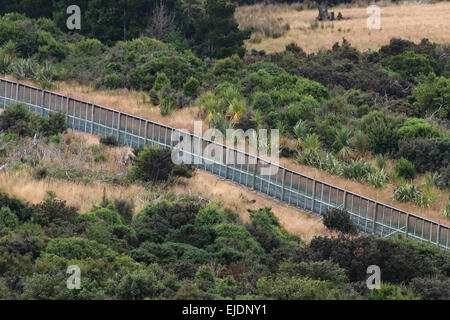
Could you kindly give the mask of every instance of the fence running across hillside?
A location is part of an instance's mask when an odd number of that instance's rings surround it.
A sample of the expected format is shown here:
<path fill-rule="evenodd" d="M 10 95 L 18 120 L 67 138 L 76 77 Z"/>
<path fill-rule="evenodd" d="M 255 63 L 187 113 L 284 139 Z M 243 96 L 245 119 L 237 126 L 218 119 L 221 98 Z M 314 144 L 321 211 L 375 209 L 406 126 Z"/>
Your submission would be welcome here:
<path fill-rule="evenodd" d="M 249 187 L 300 208 L 320 214 L 329 208 L 345 208 L 363 232 L 385 237 L 401 234 L 416 240 L 432 243 L 443 249 L 449 249 L 449 227 L 353 193 L 271 163 L 260 158 L 188 133 L 191 140 L 192 150 L 189 154 L 200 163 L 195 165 L 199 168 Z M 176 129 L 128 114 L 30 86 L 7 80 L 0 79 L 0 108 L 4 109 L 8 103 L 19 101 L 26 103 L 29 108 L 45 117 L 51 112 L 60 111 L 65 113 L 68 127 L 91 134 L 114 135 L 123 143 L 134 146 L 143 145 L 158 145 L 164 147 L 172 147 L 171 135 Z M 245 157 L 245 164 L 226 164 L 231 161 L 219 161 L 205 158 L 201 151 L 210 143 L 223 152 L 223 159 L 234 159 L 238 156 Z M 261 168 L 272 164 L 279 169 L 277 174 L 270 176 L 261 176 Z"/>

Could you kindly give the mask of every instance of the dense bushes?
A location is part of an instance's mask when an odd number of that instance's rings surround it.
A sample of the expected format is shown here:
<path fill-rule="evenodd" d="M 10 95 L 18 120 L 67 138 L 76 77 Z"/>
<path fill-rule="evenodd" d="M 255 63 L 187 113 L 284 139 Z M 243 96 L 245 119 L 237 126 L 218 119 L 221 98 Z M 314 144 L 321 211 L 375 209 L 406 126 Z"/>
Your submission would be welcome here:
<path fill-rule="evenodd" d="M 171 156 L 171 153 L 170 149 L 156 148 L 150 148 L 146 147 L 136 155 L 136 159 L 133 165 L 130 170 L 130 175 L 132 179 L 140 180 L 145 181 L 156 181 L 167 180 L 174 166 Z"/>
<path fill-rule="evenodd" d="M 413 180 L 416 174 L 416 171 L 413 164 L 405 158 L 401 158 L 395 162 L 394 166 L 394 170 L 398 176 L 404 178 L 408 180 Z"/>
<path fill-rule="evenodd" d="M 323 223 L 329 230 L 341 232 L 342 234 L 355 235 L 359 232 L 357 225 L 353 222 L 350 215 L 347 211 L 343 210 L 335 209 L 327 209 L 323 214 Z"/>
<path fill-rule="evenodd" d="M 42 117 L 36 113 L 29 110 L 24 103 L 14 103 L 8 105 L 4 113 L 0 114 L 0 130 L 21 136 L 28 136 L 33 137 L 36 133 L 41 133 L 47 136 L 53 136 L 61 133 L 65 131 L 67 127 L 65 121 L 65 114 L 51 112 L 48 119 Z"/>
<path fill-rule="evenodd" d="M 450 162 L 450 147 L 448 141 L 429 141 L 421 139 L 417 139 L 410 142 L 402 141 L 399 142 L 398 147 L 397 157 L 403 157 L 411 161 L 418 172 L 422 173 L 428 171 L 438 172 L 448 166 Z"/>
<path fill-rule="evenodd" d="M 369 140 L 369 148 L 376 153 L 388 153 L 396 151 L 398 140 L 398 129 L 400 125 L 400 119 L 396 117 L 380 111 L 373 111 L 361 119 L 360 126 L 361 130 L 366 134 Z"/>
<path fill-rule="evenodd" d="M 415 298 L 432 299 L 447 297 L 448 254 L 428 245 L 409 241 L 362 237 L 344 238 L 315 238 L 307 246 L 284 229 L 269 207 L 250 211 L 250 221 L 244 225 L 237 216 L 217 203 L 206 204 L 196 199 L 184 197 L 174 201 L 165 200 L 149 203 L 130 220 L 130 206 L 119 201 L 95 207 L 81 216 L 76 209 L 50 196 L 42 203 L 33 207 L 0 193 L 0 280 L 5 298 L 48 299 L 175 299 L 181 298 L 200 299 L 248 298 L 293 299 L 354 299 L 358 298 L 395 299 Z M 376 295 L 356 290 L 357 284 L 366 279 L 366 267 L 372 263 L 382 267 L 384 285 L 391 289 L 381 291 Z M 74 264 L 80 266 L 84 278 L 81 290 L 66 290 L 66 266 Z M 23 285 L 17 287 L 12 279 L 20 280 Z M 407 294 L 403 291 L 405 287 L 411 291 Z"/>

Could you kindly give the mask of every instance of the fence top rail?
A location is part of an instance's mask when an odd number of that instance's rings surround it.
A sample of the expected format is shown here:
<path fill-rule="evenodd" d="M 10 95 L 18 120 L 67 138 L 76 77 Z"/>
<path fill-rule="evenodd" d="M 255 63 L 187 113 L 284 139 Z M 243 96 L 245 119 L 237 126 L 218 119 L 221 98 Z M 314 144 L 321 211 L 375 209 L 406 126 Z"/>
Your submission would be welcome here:
<path fill-rule="evenodd" d="M 237 152 L 249 157 L 256 158 L 257 161 L 261 161 L 271 166 L 273 166 L 291 173 L 327 186 L 347 193 L 348 194 L 370 202 L 372 202 L 392 210 L 429 223 L 433 225 L 439 225 L 441 229 L 445 229 L 450 230 L 450 226 L 445 225 L 405 211 L 380 202 L 370 198 L 352 192 L 320 180 L 308 176 L 284 167 L 278 165 L 254 155 L 242 151 L 214 141 L 209 140 L 191 133 L 181 131 L 181 133 L 189 134 L 192 137 L 194 137 L 206 142 L 214 144 L 224 148 L 230 151 Z M 176 130 L 180 131 L 181 129 L 174 128 L 157 122 L 152 120 L 144 119 L 124 112 L 118 111 L 113 109 L 66 96 L 61 94 L 18 82 L 0 78 L 0 82 L 8 82 L 8 83 L 26 87 L 65 98 L 78 102 L 94 106 L 105 110 L 124 115 L 124 116 L 147 122 L 171 130 Z"/>

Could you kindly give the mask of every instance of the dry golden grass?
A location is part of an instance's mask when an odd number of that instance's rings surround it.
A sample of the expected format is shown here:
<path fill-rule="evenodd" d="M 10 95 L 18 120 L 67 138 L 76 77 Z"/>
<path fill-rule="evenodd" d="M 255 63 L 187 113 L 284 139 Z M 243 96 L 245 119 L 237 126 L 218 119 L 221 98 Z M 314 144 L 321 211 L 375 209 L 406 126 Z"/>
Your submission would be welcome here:
<path fill-rule="evenodd" d="M 141 117 L 176 128 L 183 129 L 187 129 L 193 132 L 194 128 L 193 121 L 202 119 L 199 116 L 199 108 L 195 106 L 187 107 L 175 110 L 170 116 L 165 117 L 161 115 L 159 107 L 151 106 L 148 102 L 149 98 L 147 94 L 145 104 L 142 100 L 143 91 L 138 91 L 125 89 L 109 90 L 94 90 L 93 86 L 81 85 L 76 83 L 56 82 L 57 89 L 50 90 L 70 97 L 89 102 Z M 4 78 L 33 86 L 39 87 L 39 84 L 26 80 L 20 81 L 9 75 Z"/>
<path fill-rule="evenodd" d="M 317 52 L 320 48 L 330 49 L 335 42 L 341 42 L 344 37 L 354 46 L 361 50 L 378 50 L 381 46 L 387 44 L 393 36 L 417 42 L 426 37 L 431 41 L 443 44 L 450 43 L 450 2 L 440 2 L 433 4 L 405 3 L 391 4 L 381 7 L 381 30 L 369 30 L 365 22 L 369 16 L 366 12 L 367 6 L 348 8 L 343 6 L 328 10 L 336 13 L 341 12 L 344 18 L 350 18 L 346 20 L 320 23 L 316 29 L 310 28 L 318 14 L 317 9 L 299 11 L 298 4 L 289 6 L 285 4 L 265 6 L 261 4 L 239 7 L 236 12 L 236 19 L 244 26 L 246 21 L 254 19 L 262 19 L 261 16 L 275 17 L 290 25 L 290 30 L 281 38 L 263 38 L 260 43 L 252 43 L 248 40 L 246 44 L 247 49 L 264 50 L 269 53 L 283 51 L 287 44 L 295 42 L 308 53 Z"/>
<path fill-rule="evenodd" d="M 0 173 L 0 189 L 6 193 L 33 204 L 41 202 L 46 195 L 46 190 L 53 190 L 56 194 L 58 199 L 66 200 L 68 205 L 77 206 L 81 212 L 85 212 L 91 209 L 94 205 L 98 205 L 101 201 L 103 196 L 104 188 L 106 188 L 106 197 L 113 199 L 122 199 L 133 200 L 135 207 L 135 212 L 138 212 L 144 206 L 144 202 L 139 198 L 146 193 L 144 188 L 136 185 L 132 185 L 127 187 L 115 186 L 103 183 L 91 183 L 87 185 L 80 183 L 75 183 L 63 180 L 50 179 L 38 180 L 33 179 L 26 171 L 11 171 L 5 170 Z"/>
<path fill-rule="evenodd" d="M 197 169 L 194 177 L 187 179 L 183 178 L 180 183 L 170 190 L 177 194 L 197 194 L 211 200 L 219 200 L 223 202 L 224 206 L 239 214 L 244 223 L 249 220 L 249 214 L 246 209 L 256 209 L 267 206 L 272 207 L 272 210 L 286 229 L 293 234 L 300 235 L 302 239 L 308 242 L 315 236 L 329 234 L 318 216 L 303 211 L 289 206 L 286 204 L 274 199 L 227 180 L 222 179 L 212 174 L 198 170 Z"/>

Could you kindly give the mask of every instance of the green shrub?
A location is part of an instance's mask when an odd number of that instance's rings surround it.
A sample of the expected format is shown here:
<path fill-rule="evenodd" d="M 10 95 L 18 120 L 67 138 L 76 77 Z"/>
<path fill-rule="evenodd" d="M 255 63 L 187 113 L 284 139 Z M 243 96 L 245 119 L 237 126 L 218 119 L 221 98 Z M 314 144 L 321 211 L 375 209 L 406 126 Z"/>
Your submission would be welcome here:
<path fill-rule="evenodd" d="M 394 199 L 395 199 L 402 202 L 406 202 L 413 201 L 417 198 L 422 195 L 422 191 L 417 185 L 413 184 L 403 184 L 401 185 L 396 187 L 394 191 Z"/>
<path fill-rule="evenodd" d="M 305 53 L 302 48 L 297 45 L 297 43 L 293 42 L 292 42 L 285 46 L 285 51 L 291 52 L 295 54 L 305 54 Z"/>
<path fill-rule="evenodd" d="M 328 230 L 341 232 L 342 234 L 355 235 L 359 233 L 358 226 L 353 222 L 350 215 L 346 210 L 342 210 L 334 208 L 332 209 L 327 209 L 323 214 L 323 223 Z"/>
<path fill-rule="evenodd" d="M 446 279 L 432 278 L 415 278 L 409 283 L 408 287 L 414 294 L 424 300 L 450 300 L 450 280 Z"/>
<path fill-rule="evenodd" d="M 113 74 L 109 74 L 105 76 L 104 83 L 107 89 L 116 89 L 121 88 L 124 86 L 124 82 L 122 77 L 121 75 Z"/>
<path fill-rule="evenodd" d="M 325 99 L 329 97 L 329 93 L 326 87 L 319 83 L 305 78 L 301 78 L 299 79 L 298 79 L 295 85 L 297 90 L 299 94 L 304 95 L 310 95 L 316 99 L 318 101 Z"/>
<path fill-rule="evenodd" d="M 257 92 L 253 95 L 252 99 L 253 103 L 252 102 L 253 107 L 255 110 L 259 110 L 267 114 L 268 113 L 272 111 L 276 111 L 272 100 L 269 94 L 261 92 Z"/>
<path fill-rule="evenodd" d="M 130 169 L 130 175 L 132 179 L 146 181 L 156 181 L 167 180 L 174 166 L 171 157 L 171 153 L 170 149 L 164 149 L 150 148 L 146 147 L 137 154 L 135 161 Z"/>
<path fill-rule="evenodd" d="M 183 164 L 178 164 L 180 165 L 175 165 L 173 169 L 172 170 L 172 174 L 175 176 L 187 177 L 188 178 L 192 177 L 192 174 L 189 167 L 187 165 Z"/>
<path fill-rule="evenodd" d="M 385 183 L 387 179 L 387 176 L 384 170 L 380 170 L 373 173 L 368 173 L 366 178 L 368 183 L 374 187 L 374 188 L 378 188 L 381 189 L 385 187 Z"/>
<path fill-rule="evenodd" d="M 424 117 L 433 114 L 437 117 L 445 119 L 445 118 L 450 119 L 450 79 L 443 77 L 438 77 L 431 73 L 426 79 L 415 87 L 412 91 L 412 95 L 415 99 L 414 106 L 416 106 L 420 115 Z"/>
<path fill-rule="evenodd" d="M 416 172 L 414 165 L 408 160 L 402 157 L 394 163 L 394 169 L 397 173 L 399 177 L 402 177 L 408 180 L 411 180 L 415 178 Z"/>
<path fill-rule="evenodd" d="M 67 129 L 66 121 L 66 117 L 64 113 L 60 112 L 51 112 L 48 119 L 43 120 L 42 126 L 42 130 L 45 135 L 48 136 L 56 136 L 66 131 Z"/>
<path fill-rule="evenodd" d="M 12 228 L 16 227 L 19 223 L 18 217 L 7 207 L 1 207 L 0 210 L 0 227 L 3 228 Z"/>
<path fill-rule="evenodd" d="M 366 297 L 369 300 L 419 300 L 419 298 L 414 296 L 407 288 L 401 285 L 396 285 L 385 283 L 381 283 L 380 289 L 376 289 L 370 290 Z"/>
<path fill-rule="evenodd" d="M 177 107 L 175 99 L 173 96 L 170 95 L 164 98 L 160 107 L 160 111 L 161 115 L 166 116 L 171 114 L 173 110 L 177 109 Z"/>
<path fill-rule="evenodd" d="M 200 83 L 196 78 L 192 77 L 190 77 L 185 83 L 183 86 L 183 91 L 186 96 L 192 97 L 196 96 L 198 88 L 199 88 L 200 84 Z"/>
<path fill-rule="evenodd" d="M 102 136 L 100 139 L 100 143 L 105 145 L 108 146 L 112 147 L 116 147 L 120 145 L 120 143 L 115 136 L 109 135 L 107 136 Z"/>
<path fill-rule="evenodd" d="M 398 130 L 399 139 L 404 140 L 409 142 L 416 139 L 421 138 L 427 139 L 438 138 L 443 135 L 440 130 L 429 123 L 423 119 L 413 118 L 408 118 L 405 122 Z"/>
<path fill-rule="evenodd" d="M 168 77 L 167 77 L 165 73 L 160 73 L 158 72 L 152 89 L 158 91 L 165 85 L 171 86 L 170 85 L 170 81 Z"/>
<path fill-rule="evenodd" d="M 286 72 L 281 68 L 274 63 L 261 61 L 260 62 L 256 62 L 246 67 L 250 73 L 257 72 L 260 70 L 264 70 L 269 74 L 272 76 L 278 76 Z"/>
<path fill-rule="evenodd" d="M 412 51 L 407 51 L 401 54 L 385 58 L 381 62 L 382 66 L 389 68 L 391 70 L 396 72 L 402 76 L 409 81 L 415 81 L 416 77 L 420 75 L 427 75 L 434 70 L 433 69 L 429 57 L 426 55 L 417 54 Z"/>
<path fill-rule="evenodd" d="M 0 130 L 3 130 L 9 133 L 17 134 L 20 136 L 29 136 L 33 137 L 41 128 L 43 120 L 44 119 L 37 114 L 28 110 L 27 106 L 23 103 L 19 102 L 17 103 L 13 103 L 8 105 L 5 110 L 0 116 Z"/>
<path fill-rule="evenodd" d="M 96 156 L 95 155 L 94 161 L 98 163 L 98 162 L 102 162 L 104 163 L 108 161 L 108 159 L 104 154 L 100 154 Z"/>
<path fill-rule="evenodd" d="M 383 153 L 381 154 L 392 152 L 397 148 L 398 138 L 397 132 L 400 125 L 400 119 L 385 112 L 379 111 L 374 111 L 360 119 L 360 129 L 367 135 L 369 143 L 369 148 L 376 153 Z"/>

